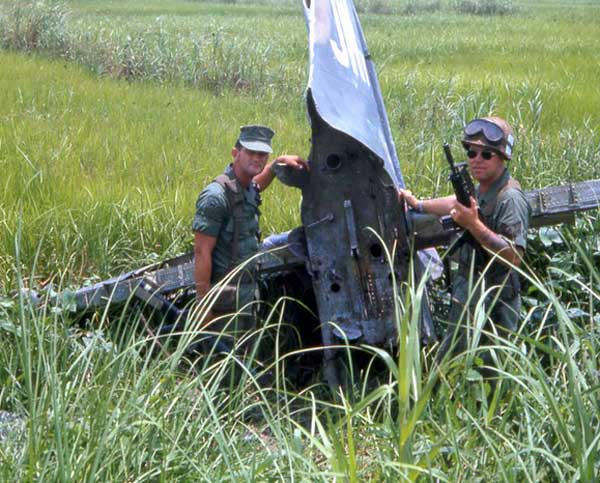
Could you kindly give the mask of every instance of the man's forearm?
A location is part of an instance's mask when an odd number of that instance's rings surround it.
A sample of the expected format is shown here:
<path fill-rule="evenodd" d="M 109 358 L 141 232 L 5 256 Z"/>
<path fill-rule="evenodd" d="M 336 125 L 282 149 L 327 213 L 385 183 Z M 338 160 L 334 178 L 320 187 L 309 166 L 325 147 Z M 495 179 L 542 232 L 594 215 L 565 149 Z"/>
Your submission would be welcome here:
<path fill-rule="evenodd" d="M 453 195 L 445 197 L 430 199 L 421 201 L 423 210 L 423 212 L 439 216 L 443 216 L 448 214 L 456 199 L 457 198 Z"/>
<path fill-rule="evenodd" d="M 210 255 L 206 256 L 206 254 L 195 252 L 194 275 L 196 290 L 196 297 L 199 299 L 203 297 L 210 289 L 211 283 L 210 283 L 212 272 L 212 259 Z"/>
<path fill-rule="evenodd" d="M 280 165 L 289 168 L 300 171 L 310 171 L 309 163 L 298 155 L 281 155 L 266 165 L 262 172 L 257 175 L 252 180 L 258 185 L 261 192 L 265 190 L 271 183 L 275 177 L 275 173 L 273 169 L 274 164 Z"/>
<path fill-rule="evenodd" d="M 271 161 L 267 163 L 262 172 L 255 176 L 253 180 L 257 185 L 261 192 L 265 190 L 271 183 L 274 179 L 275 175 L 273 168 L 273 163 L 277 160 Z"/>
<path fill-rule="evenodd" d="M 481 220 L 476 220 L 478 221 L 468 228 L 468 230 L 479 244 L 483 247 L 496 254 L 503 259 L 511 264 L 518 266 L 521 260 L 521 255 L 517 249 L 501 236 L 486 226 Z"/>

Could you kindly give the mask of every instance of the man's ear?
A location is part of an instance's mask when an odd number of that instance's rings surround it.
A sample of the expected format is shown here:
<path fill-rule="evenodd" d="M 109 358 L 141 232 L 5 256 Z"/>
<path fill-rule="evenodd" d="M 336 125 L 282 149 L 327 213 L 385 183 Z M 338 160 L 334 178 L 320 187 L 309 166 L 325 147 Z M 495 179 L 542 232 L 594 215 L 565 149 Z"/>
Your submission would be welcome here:
<path fill-rule="evenodd" d="M 235 147 L 233 147 L 231 151 L 232 158 L 234 159 L 238 156 L 239 152 L 239 150 Z"/>

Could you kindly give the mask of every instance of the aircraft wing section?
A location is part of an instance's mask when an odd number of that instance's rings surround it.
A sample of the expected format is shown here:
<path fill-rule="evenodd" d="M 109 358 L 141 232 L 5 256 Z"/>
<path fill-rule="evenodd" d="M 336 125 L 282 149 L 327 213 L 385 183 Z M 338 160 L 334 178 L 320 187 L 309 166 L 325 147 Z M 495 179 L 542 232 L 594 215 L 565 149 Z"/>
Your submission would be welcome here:
<path fill-rule="evenodd" d="M 370 58 L 362 30 L 353 4 L 351 0 L 304 0 L 303 5 L 309 33 L 309 49 L 310 61 L 307 97 L 312 99 L 318 115 L 333 128 L 346 134 L 360 142 L 378 156 L 397 187 L 405 187 L 381 94 L 379 84 L 373 63 Z"/>

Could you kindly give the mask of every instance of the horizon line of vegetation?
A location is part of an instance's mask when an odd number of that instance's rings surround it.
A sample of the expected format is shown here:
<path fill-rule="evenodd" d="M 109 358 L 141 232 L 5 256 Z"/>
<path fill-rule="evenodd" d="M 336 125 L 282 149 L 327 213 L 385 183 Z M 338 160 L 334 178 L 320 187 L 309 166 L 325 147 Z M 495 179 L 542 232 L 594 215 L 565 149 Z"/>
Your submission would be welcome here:
<path fill-rule="evenodd" d="M 0 45 L 2 49 L 28 53 L 41 53 L 50 57 L 78 63 L 99 74 L 130 81 L 180 82 L 188 86 L 205 89 L 216 94 L 229 89 L 242 93 L 258 94 L 273 89 L 280 91 L 298 89 L 296 79 L 304 74 L 304 65 L 296 66 L 273 65 L 266 61 L 274 46 L 264 42 L 249 43 L 215 28 L 200 32 L 169 32 L 158 17 L 156 23 L 137 32 L 123 34 L 109 28 L 95 29 L 78 21 L 72 10 L 63 2 L 29 1 L 0 4 Z M 422 2 L 411 0 L 399 2 L 387 0 L 368 0 L 357 4 L 358 12 L 407 15 L 423 12 L 448 11 L 461 14 L 486 15 L 505 15 L 516 11 L 511 0 L 433 0 Z M 232 0 L 219 2 L 234 8 L 237 2 Z"/>

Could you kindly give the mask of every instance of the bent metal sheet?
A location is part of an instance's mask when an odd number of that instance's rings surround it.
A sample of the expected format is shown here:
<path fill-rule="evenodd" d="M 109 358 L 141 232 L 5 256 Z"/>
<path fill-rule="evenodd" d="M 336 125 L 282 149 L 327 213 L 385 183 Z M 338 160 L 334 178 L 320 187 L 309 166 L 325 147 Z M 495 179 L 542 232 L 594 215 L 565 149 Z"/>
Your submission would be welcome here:
<path fill-rule="evenodd" d="M 354 7 L 351 0 L 306 0 L 303 2 L 309 37 L 309 47 L 310 63 L 307 96 L 312 96 L 319 116 L 332 127 L 347 134 L 363 144 L 380 158 L 397 187 L 405 187 L 373 63 L 370 59 L 363 33 Z"/>

